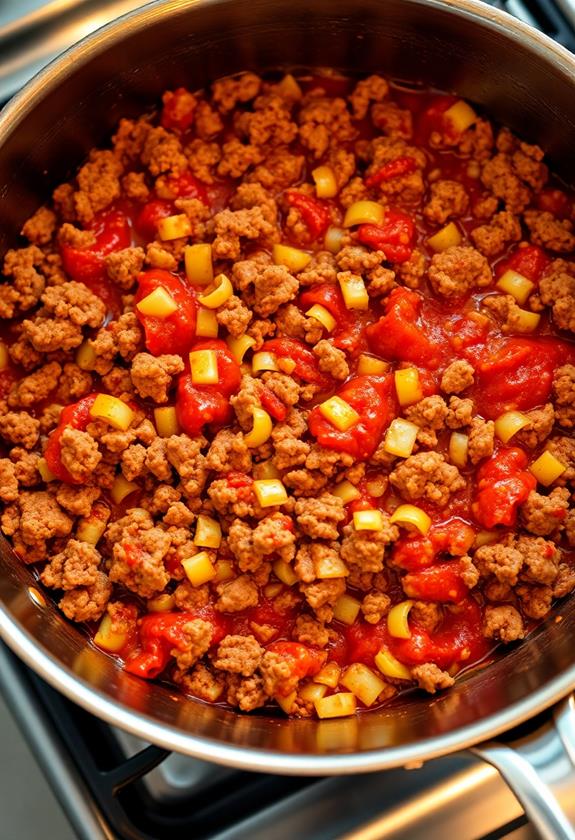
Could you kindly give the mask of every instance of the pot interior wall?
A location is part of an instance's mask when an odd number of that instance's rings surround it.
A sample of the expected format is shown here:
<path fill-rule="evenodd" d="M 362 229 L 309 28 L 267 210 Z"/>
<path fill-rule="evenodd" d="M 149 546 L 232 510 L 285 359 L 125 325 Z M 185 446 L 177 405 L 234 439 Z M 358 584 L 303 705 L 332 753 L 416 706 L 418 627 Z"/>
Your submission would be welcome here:
<path fill-rule="evenodd" d="M 313 0 L 249 0 L 194 3 L 166 2 L 141 11 L 94 38 L 43 75 L 0 122 L 0 252 L 13 245 L 21 224 L 97 143 L 104 143 L 121 117 L 138 115 L 156 103 L 162 90 L 183 84 L 195 89 L 220 76 L 244 69 L 329 66 L 357 73 L 379 72 L 456 91 L 485 107 L 491 115 L 544 146 L 568 181 L 575 175 L 575 103 L 568 59 L 549 60 L 544 50 L 499 22 L 489 29 L 469 8 L 419 0 Z M 156 720 L 221 742 L 288 753 L 344 753 L 413 744 L 486 719 L 575 665 L 575 648 L 563 628 L 574 625 L 575 601 L 563 606 L 563 624 L 548 623 L 529 640 L 488 669 L 472 672 L 447 694 L 433 698 L 412 695 L 399 707 L 351 719 L 325 722 L 273 720 L 263 715 L 242 716 L 194 702 L 176 702 L 170 689 L 141 682 L 121 672 L 110 659 L 87 645 L 82 632 L 66 623 L 51 604 L 40 605 L 28 590 L 33 575 L 0 546 L 0 599 L 7 613 L 70 671 L 107 696 Z"/>

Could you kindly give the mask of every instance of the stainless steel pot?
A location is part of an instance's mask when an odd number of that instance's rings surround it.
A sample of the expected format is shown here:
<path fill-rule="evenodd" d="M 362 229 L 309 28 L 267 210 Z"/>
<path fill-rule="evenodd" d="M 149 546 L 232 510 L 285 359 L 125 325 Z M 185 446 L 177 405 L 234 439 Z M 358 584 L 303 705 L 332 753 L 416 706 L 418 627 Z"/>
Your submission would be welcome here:
<path fill-rule="evenodd" d="M 165 0 L 122 18 L 74 47 L 31 81 L 0 115 L 0 249 L 10 246 L 24 220 L 62 179 L 71 174 L 92 146 L 105 142 L 120 117 L 138 115 L 151 106 L 164 89 L 182 84 L 199 87 L 217 77 L 243 69 L 324 66 L 365 73 L 378 72 L 454 90 L 485 107 L 492 116 L 544 147 L 558 171 L 568 180 L 575 180 L 575 58 L 540 34 L 503 13 L 470 0 L 252 0 Z M 4 540 L 0 545 L 0 634 L 16 653 L 42 677 L 91 712 L 156 744 L 206 759 L 248 769 L 297 774 L 343 774 L 418 763 L 446 753 L 480 744 L 534 718 L 566 697 L 575 687 L 575 598 L 560 606 L 561 623 L 550 619 L 529 638 L 492 665 L 463 677 L 445 696 L 407 698 L 399 705 L 350 719 L 316 722 L 255 715 L 246 716 L 181 698 L 164 686 L 143 683 L 119 670 L 113 660 L 89 645 L 81 630 L 69 624 L 36 590 L 31 572 L 16 561 Z M 500 768 L 547 837 L 575 837 L 552 792 L 575 821 L 575 714 L 572 701 L 563 700 L 552 715 L 548 712 L 512 736 L 517 752 L 502 743 L 477 746 L 475 751 Z"/>

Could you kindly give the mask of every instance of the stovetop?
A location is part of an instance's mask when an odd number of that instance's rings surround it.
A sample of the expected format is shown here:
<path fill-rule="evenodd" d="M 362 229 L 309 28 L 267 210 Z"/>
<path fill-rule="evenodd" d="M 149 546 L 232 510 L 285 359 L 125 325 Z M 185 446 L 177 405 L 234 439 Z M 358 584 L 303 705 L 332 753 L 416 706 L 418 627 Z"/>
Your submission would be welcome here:
<path fill-rule="evenodd" d="M 271 840 L 380 840 L 444 840 L 447 836 L 463 840 L 507 838 L 514 840 L 533 840 L 537 835 L 527 820 L 521 806 L 494 768 L 465 753 L 434 760 L 418 769 L 398 769 L 362 776 L 327 778 L 285 777 L 227 769 L 151 746 L 94 718 L 53 690 L 0 644 L 0 690 L 80 840 Z M 5 102 L 40 68 L 70 45 L 113 18 L 145 4 L 131 0 L 19 0 L 13 3 L 0 1 L 0 102 Z M 575 52 L 575 0 L 495 0 L 492 4 L 539 28 Z"/>

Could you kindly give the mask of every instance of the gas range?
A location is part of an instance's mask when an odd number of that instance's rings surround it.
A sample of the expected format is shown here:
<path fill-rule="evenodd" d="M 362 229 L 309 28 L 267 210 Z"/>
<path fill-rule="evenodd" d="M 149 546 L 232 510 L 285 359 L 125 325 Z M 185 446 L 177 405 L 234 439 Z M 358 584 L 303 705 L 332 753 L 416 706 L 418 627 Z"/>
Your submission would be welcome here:
<path fill-rule="evenodd" d="M 309 840 L 442 840 L 450 836 L 460 840 L 531 839 L 537 837 L 520 804 L 496 770 L 468 752 L 434 760 L 418 768 L 392 770 L 361 776 L 325 778 L 289 777 L 233 770 L 170 752 L 144 742 L 91 716 L 48 686 L 0 643 L 0 691 L 80 840 L 190 840 L 292 840 L 297 837 Z M 21 0 L 17 3 L 0 5 L 0 102 L 6 102 L 34 73 L 68 46 L 109 21 L 144 4 L 130 0 Z M 575 0 L 496 0 L 492 4 L 541 29 L 562 44 L 575 52 Z"/>

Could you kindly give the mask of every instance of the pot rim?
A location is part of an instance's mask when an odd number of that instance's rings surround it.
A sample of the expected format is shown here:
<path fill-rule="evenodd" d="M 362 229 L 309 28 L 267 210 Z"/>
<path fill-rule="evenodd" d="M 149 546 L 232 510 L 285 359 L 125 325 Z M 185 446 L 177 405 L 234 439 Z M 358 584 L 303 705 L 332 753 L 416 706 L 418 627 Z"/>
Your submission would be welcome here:
<path fill-rule="evenodd" d="M 14 620 L 4 605 L 0 603 L 0 637 L 28 666 L 53 687 L 92 714 L 145 740 L 170 750 L 238 769 L 294 775 L 337 775 L 381 770 L 420 762 L 466 748 L 504 732 L 548 708 L 575 688 L 575 667 L 570 668 L 530 694 L 495 714 L 452 731 L 407 745 L 385 747 L 363 752 L 319 755 L 282 753 L 223 742 L 188 732 L 166 723 L 159 723 L 149 716 L 131 709 L 90 685 L 38 644 L 37 640 Z M 0 113 L 0 147 L 47 92 L 54 89 L 75 67 L 83 64 L 128 33 L 151 25 L 166 13 L 176 13 L 198 3 L 225 5 L 225 0 L 157 0 L 150 4 L 124 15 L 91 34 L 67 50 L 43 69 L 16 94 Z M 575 76 L 575 57 L 570 52 L 530 26 L 506 13 L 477 0 L 403 0 L 406 4 L 442 9 L 465 19 L 476 20 L 520 42 L 528 41 L 536 54 L 553 61 L 562 72 Z"/>

